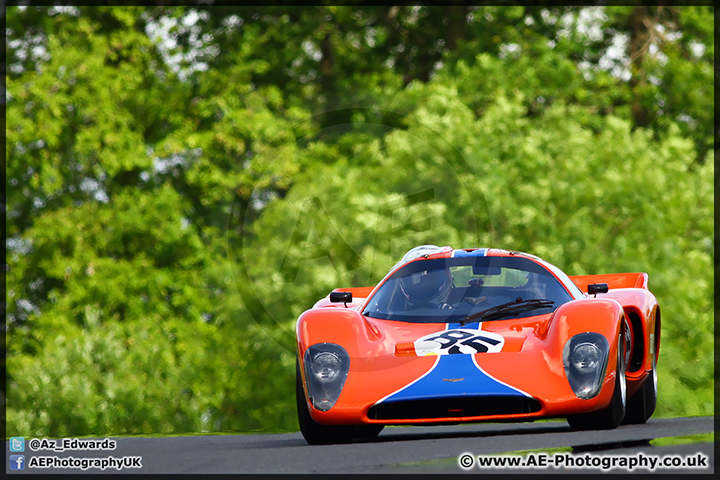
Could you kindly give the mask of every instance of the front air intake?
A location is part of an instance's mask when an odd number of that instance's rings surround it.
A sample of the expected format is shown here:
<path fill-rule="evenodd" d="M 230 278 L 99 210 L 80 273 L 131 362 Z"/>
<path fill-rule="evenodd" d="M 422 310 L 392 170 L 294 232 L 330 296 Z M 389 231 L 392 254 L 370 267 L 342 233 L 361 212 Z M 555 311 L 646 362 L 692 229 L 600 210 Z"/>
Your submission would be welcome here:
<path fill-rule="evenodd" d="M 368 412 L 368 418 L 378 420 L 395 420 L 432 419 L 507 415 L 533 413 L 541 410 L 541 404 L 536 400 L 530 397 L 514 396 L 462 396 L 454 397 L 398 401 L 381 403 L 370 408 Z"/>

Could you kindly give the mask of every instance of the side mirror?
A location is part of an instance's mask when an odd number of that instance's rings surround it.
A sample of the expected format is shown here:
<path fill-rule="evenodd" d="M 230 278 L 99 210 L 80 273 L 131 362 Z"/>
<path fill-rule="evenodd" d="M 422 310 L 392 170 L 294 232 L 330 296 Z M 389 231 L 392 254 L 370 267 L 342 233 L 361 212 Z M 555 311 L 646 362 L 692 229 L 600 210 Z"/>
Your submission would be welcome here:
<path fill-rule="evenodd" d="M 607 293 L 609 289 L 607 283 L 598 283 L 596 284 L 592 284 L 588 285 L 588 294 L 592 294 L 603 293 Z"/>
<path fill-rule="evenodd" d="M 344 302 L 346 307 L 348 302 L 352 302 L 352 292 L 338 292 L 334 291 L 330 293 L 330 301 L 334 303 Z"/>

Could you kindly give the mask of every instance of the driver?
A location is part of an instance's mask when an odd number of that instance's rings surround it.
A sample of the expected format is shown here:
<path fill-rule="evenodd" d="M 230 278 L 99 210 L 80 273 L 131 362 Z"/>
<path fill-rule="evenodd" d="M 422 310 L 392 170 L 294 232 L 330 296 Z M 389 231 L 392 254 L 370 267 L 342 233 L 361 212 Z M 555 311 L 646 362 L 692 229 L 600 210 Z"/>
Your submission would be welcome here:
<path fill-rule="evenodd" d="M 400 278 L 400 287 L 408 303 L 418 307 L 445 308 L 451 308 L 446 302 L 451 291 L 453 282 L 450 269 L 443 269 L 441 270 L 420 271 L 404 277 Z"/>

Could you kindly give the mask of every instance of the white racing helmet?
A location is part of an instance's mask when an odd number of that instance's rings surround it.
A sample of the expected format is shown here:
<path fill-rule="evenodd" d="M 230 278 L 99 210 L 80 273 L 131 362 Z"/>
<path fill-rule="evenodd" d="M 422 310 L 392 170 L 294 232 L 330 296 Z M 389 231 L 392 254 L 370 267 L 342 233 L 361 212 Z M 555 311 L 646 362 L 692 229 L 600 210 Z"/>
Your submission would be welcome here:
<path fill-rule="evenodd" d="M 402 291 L 407 300 L 412 304 L 424 303 L 441 304 L 446 301 L 452 288 L 452 276 L 450 270 L 446 268 L 440 270 L 420 271 L 401 278 L 399 282 Z"/>

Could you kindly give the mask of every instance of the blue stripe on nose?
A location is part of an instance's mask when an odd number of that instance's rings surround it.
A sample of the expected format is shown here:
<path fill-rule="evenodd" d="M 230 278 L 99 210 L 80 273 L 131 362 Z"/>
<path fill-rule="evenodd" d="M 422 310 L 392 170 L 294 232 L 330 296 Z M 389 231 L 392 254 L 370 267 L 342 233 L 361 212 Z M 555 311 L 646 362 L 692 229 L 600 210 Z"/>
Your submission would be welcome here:
<path fill-rule="evenodd" d="M 467 354 L 458 354 L 454 355 L 441 355 L 433 369 L 421 379 L 384 399 L 382 403 L 405 400 L 414 400 L 449 397 L 466 396 L 529 396 L 525 393 L 505 384 L 492 377 L 480 369 L 473 360 L 475 355 Z"/>

